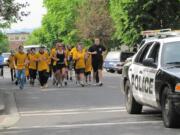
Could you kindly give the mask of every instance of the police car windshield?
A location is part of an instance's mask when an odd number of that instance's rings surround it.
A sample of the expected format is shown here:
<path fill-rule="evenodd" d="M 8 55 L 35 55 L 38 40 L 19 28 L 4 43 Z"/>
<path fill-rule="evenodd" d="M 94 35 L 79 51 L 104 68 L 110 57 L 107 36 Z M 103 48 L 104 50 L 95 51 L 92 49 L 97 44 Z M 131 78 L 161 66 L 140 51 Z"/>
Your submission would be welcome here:
<path fill-rule="evenodd" d="M 167 43 L 164 45 L 162 56 L 162 65 L 165 66 L 170 66 L 175 65 L 176 67 L 176 65 L 180 66 L 180 41 L 175 42 Z"/>

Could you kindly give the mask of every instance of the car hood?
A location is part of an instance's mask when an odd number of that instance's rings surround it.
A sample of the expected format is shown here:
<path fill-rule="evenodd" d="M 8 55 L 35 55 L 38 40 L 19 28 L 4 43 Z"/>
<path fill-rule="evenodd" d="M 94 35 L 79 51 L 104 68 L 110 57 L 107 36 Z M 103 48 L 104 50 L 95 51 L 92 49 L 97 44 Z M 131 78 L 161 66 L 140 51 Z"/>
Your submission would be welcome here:
<path fill-rule="evenodd" d="M 180 78 L 180 65 L 179 67 L 167 68 L 163 68 L 163 70 L 170 74 L 179 78 Z"/>

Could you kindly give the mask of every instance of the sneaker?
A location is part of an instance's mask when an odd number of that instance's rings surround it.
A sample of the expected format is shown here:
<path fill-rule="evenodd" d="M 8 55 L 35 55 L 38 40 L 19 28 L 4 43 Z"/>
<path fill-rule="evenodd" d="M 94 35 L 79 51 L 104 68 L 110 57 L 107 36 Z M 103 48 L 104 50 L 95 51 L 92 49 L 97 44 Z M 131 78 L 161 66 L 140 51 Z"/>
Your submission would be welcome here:
<path fill-rule="evenodd" d="M 16 85 L 18 85 L 18 81 L 16 79 L 15 84 Z"/>
<path fill-rule="evenodd" d="M 99 81 L 98 86 L 103 86 L 103 84 L 104 83 L 100 82 Z"/>
<path fill-rule="evenodd" d="M 67 82 L 65 80 L 64 85 L 67 86 Z"/>
<path fill-rule="evenodd" d="M 22 90 L 24 89 L 23 86 L 19 86 L 19 89 Z"/>
<path fill-rule="evenodd" d="M 58 84 L 58 88 L 62 87 L 61 86 L 61 84 Z"/>
<path fill-rule="evenodd" d="M 81 81 L 80 84 L 83 88 L 85 85 L 83 81 Z"/>
<path fill-rule="evenodd" d="M 86 85 L 82 84 L 80 85 L 83 87 Z"/>
<path fill-rule="evenodd" d="M 48 84 L 46 84 L 45 83 L 44 88 L 48 88 Z"/>

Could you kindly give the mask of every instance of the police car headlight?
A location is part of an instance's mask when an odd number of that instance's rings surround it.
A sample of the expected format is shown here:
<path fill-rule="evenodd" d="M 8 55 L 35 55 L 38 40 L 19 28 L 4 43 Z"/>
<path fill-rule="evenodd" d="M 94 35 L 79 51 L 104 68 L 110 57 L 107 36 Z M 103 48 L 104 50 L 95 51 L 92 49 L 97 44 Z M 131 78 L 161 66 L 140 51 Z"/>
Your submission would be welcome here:
<path fill-rule="evenodd" d="M 176 92 L 180 92 L 180 83 L 178 83 L 177 85 L 176 83 L 175 90 Z"/>

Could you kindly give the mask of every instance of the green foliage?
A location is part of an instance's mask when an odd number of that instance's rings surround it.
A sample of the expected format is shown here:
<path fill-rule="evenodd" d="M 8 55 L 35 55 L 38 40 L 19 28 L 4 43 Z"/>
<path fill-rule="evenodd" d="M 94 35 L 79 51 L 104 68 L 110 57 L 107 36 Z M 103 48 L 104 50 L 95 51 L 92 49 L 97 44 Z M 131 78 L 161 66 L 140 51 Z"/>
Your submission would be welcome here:
<path fill-rule="evenodd" d="M 21 9 L 28 6 L 28 3 L 27 2 L 20 4 L 21 3 L 16 3 L 15 0 L 0 0 L 0 28 L 5 28 L 9 27 L 11 23 L 16 22 L 18 21 L 16 20 L 22 20 L 22 16 L 26 16 L 30 13 L 22 11 Z"/>
<path fill-rule="evenodd" d="M 111 15 L 113 19 L 115 28 L 116 31 L 114 35 L 114 39 L 122 40 L 122 42 L 128 45 L 132 45 L 137 42 L 140 38 L 140 33 L 142 30 L 168 28 L 176 29 L 180 28 L 180 1 L 178 0 L 170 0 L 172 1 L 166 0 L 120 0 L 122 1 L 116 0 L 111 0 L 110 3 L 110 9 Z"/>
<path fill-rule="evenodd" d="M 48 41 L 45 40 L 48 38 L 44 37 L 47 35 L 43 34 L 46 32 L 42 29 L 44 28 L 38 28 L 40 29 L 35 29 L 28 38 L 28 39 L 25 44 L 27 45 L 38 44 L 42 44 Z"/>
<path fill-rule="evenodd" d="M 100 37 L 105 45 L 109 48 L 114 47 L 124 44 L 131 46 L 137 43 L 141 38 L 141 31 L 145 30 L 149 30 L 165 28 L 180 29 L 180 0 L 44 0 L 44 5 L 47 9 L 47 14 L 43 18 L 42 27 L 34 31 L 27 42 L 27 44 L 45 44 L 50 47 L 54 40 L 59 40 L 66 44 L 75 45 L 79 41 L 83 41 L 87 46 L 93 43 L 91 39 L 95 37 Z"/>
<path fill-rule="evenodd" d="M 109 41 L 110 41 L 113 30 L 114 30 L 112 24 L 112 20 L 109 13 L 109 4 L 107 0 L 86 0 L 86 2 L 85 2 L 79 6 L 78 10 L 79 14 L 76 20 L 76 26 L 78 30 L 78 35 L 83 39 L 92 39 L 96 37 L 99 37 L 102 41 L 104 45 L 108 46 Z"/>
<path fill-rule="evenodd" d="M 43 21 L 43 27 L 47 33 L 48 41 L 49 43 L 53 41 L 54 40 L 60 40 L 66 44 L 72 44 L 78 41 L 77 32 L 77 31 L 74 24 L 75 24 L 75 20 L 77 15 L 77 8 L 80 2 L 82 2 L 82 0 L 45 0 L 44 3 L 44 4 L 48 11 L 47 15 L 44 16 Z"/>
<path fill-rule="evenodd" d="M 8 52 L 9 50 L 9 45 L 8 47 L 9 44 L 6 36 L 0 32 L 0 52 Z"/>

